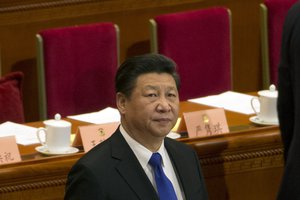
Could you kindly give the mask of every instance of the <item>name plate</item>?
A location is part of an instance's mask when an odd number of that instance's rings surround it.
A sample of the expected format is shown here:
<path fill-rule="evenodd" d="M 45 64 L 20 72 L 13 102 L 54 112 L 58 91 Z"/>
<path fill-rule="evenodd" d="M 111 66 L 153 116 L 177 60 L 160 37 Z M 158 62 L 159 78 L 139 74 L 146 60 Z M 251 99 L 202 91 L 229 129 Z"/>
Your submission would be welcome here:
<path fill-rule="evenodd" d="M 5 164 L 17 162 L 20 162 L 21 160 L 20 152 L 19 151 L 16 141 L 15 136 L 7 136 L 5 137 L 0 137 L 0 165 Z"/>
<path fill-rule="evenodd" d="M 193 112 L 183 113 L 184 118 L 186 125 L 189 138 L 196 137 L 206 136 L 213 135 L 227 133 L 229 132 L 229 130 L 226 118 L 224 109 L 222 108 L 216 108 L 218 109 L 213 109 L 197 111 Z"/>
<path fill-rule="evenodd" d="M 95 146 L 109 138 L 115 131 L 118 127 L 120 123 L 118 122 L 112 122 L 114 123 L 110 123 L 93 125 L 79 126 L 76 133 L 74 141 L 72 145 L 73 146 L 83 146 L 85 152 L 87 152 Z"/>

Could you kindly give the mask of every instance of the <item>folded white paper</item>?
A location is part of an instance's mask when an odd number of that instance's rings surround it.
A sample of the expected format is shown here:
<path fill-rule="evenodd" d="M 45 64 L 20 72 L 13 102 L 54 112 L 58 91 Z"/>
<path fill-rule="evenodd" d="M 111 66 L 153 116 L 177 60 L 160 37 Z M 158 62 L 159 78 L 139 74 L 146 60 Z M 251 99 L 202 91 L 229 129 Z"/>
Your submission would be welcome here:
<path fill-rule="evenodd" d="M 205 97 L 192 99 L 188 100 L 188 101 L 200 104 L 202 104 L 214 107 L 223 108 L 227 110 L 240 113 L 249 115 L 254 114 L 254 112 L 251 106 L 251 99 L 255 96 L 240 93 L 231 91 L 227 91 L 218 95 L 214 95 Z M 259 109 L 259 105 L 255 105 L 255 107 L 258 107 L 257 110 L 259 110 Z"/>
<path fill-rule="evenodd" d="M 96 124 L 100 124 L 114 122 L 120 122 L 120 115 L 118 110 L 114 108 L 108 107 L 104 109 L 97 112 L 87 113 L 78 115 L 68 116 L 67 118 L 73 119 L 77 120 L 91 123 Z"/>
<path fill-rule="evenodd" d="M 7 122 L 0 124 L 0 137 L 10 136 L 14 136 L 16 137 L 16 141 L 18 144 L 27 145 L 35 144 L 39 143 L 39 142 L 36 135 L 37 128 L 32 127 L 25 125 L 20 124 L 8 121 Z"/>

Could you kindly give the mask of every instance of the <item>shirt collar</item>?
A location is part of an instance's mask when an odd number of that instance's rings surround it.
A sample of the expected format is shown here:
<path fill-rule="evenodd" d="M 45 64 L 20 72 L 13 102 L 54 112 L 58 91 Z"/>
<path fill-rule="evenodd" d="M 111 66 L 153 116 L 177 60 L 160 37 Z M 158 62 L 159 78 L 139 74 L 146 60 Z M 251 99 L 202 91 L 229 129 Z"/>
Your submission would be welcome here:
<path fill-rule="evenodd" d="M 135 140 L 126 132 L 122 125 L 120 125 L 120 131 L 123 136 L 130 147 L 141 164 L 143 168 L 146 168 L 150 159 L 152 155 L 152 152 Z M 162 156 L 162 165 L 164 165 L 164 161 L 166 158 L 166 151 L 165 146 L 163 141 L 162 144 L 158 150 L 157 152 Z"/>

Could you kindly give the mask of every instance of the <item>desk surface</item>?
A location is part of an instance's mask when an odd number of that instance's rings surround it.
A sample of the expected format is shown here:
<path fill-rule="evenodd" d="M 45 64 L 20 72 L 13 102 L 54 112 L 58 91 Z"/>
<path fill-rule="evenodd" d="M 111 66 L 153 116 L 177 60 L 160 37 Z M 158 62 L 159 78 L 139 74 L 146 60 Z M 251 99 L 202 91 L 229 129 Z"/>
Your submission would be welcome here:
<path fill-rule="evenodd" d="M 262 179 L 261 183 L 268 184 L 270 177 L 264 177 L 266 173 L 272 173 L 272 181 L 269 190 L 274 192 L 278 186 L 278 183 L 281 177 L 281 172 L 283 164 L 282 159 L 282 153 L 283 153 L 278 126 L 259 126 L 249 121 L 250 116 L 228 111 L 225 112 L 230 130 L 230 133 L 196 138 L 182 138 L 178 140 L 192 146 L 197 152 L 203 169 L 211 199 L 227 199 L 225 195 L 231 195 L 231 199 L 237 199 L 243 194 L 243 190 L 239 189 L 239 182 L 256 174 L 256 179 Z M 81 152 L 75 154 L 62 156 L 45 156 L 35 151 L 36 145 L 25 146 L 19 145 L 20 153 L 21 151 L 22 162 L 9 164 L 0 166 L 0 198 L 15 194 L 11 199 L 23 197 L 28 190 L 37 191 L 30 196 L 39 198 L 40 190 L 46 191 L 50 188 L 55 191 L 50 199 L 62 199 L 66 176 L 72 166 L 85 152 Z M 181 102 L 180 107 L 180 117 L 185 112 L 208 109 L 211 107 L 189 102 Z M 255 198 L 260 200 L 260 195 L 265 198 L 268 193 L 266 187 L 260 192 L 255 185 L 249 185 L 248 191 L 255 190 Z M 72 124 L 72 132 L 75 133 L 78 125 L 88 125 L 89 123 L 68 119 Z M 35 122 L 26 124 L 35 127 L 43 126 L 42 122 Z M 217 194 L 213 193 L 216 189 L 220 192 Z M 241 177 L 236 179 L 238 173 Z M 235 178 L 231 177 L 235 173 Z M 274 197 L 273 193 L 270 197 Z M 220 184 L 224 182 L 225 185 Z"/>
<path fill-rule="evenodd" d="M 277 126 L 260 126 L 253 123 L 249 121 L 250 115 L 246 115 L 229 111 L 225 111 L 228 124 L 229 125 L 230 133 L 225 134 L 206 137 L 196 138 L 185 138 L 177 139 L 180 141 L 190 143 L 192 142 L 208 140 L 208 139 L 227 138 L 237 134 L 241 134 L 247 132 L 258 131 L 261 129 L 266 130 L 277 128 Z M 19 148 L 23 162 L 32 161 L 38 161 L 42 159 L 51 159 L 55 157 L 66 157 L 71 155 L 55 156 L 51 156 L 43 155 L 37 152 L 34 148 L 39 145 L 31 145 L 27 146 L 19 145 Z M 182 112 L 188 112 L 200 110 L 211 109 L 211 107 L 185 101 L 180 103 L 180 110 L 179 117 L 182 117 Z M 71 119 L 64 119 L 72 123 L 72 133 L 76 132 L 78 126 L 89 125 L 90 123 L 75 120 Z M 40 127 L 44 126 L 42 122 L 35 122 L 27 123 L 26 125 L 34 127 Z M 183 131 L 187 130 L 186 129 L 185 124 L 183 122 L 183 126 L 179 127 Z M 79 154 L 83 152 L 80 150 Z M 20 162 L 16 165 L 21 164 Z M 0 168 L 1 170 L 1 165 Z"/>

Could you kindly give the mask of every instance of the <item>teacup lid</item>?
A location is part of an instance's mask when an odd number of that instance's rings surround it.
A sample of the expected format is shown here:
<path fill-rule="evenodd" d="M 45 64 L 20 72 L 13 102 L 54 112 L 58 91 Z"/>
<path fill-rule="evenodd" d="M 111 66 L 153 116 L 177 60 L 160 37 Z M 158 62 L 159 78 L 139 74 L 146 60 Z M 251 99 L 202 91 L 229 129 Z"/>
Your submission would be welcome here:
<path fill-rule="evenodd" d="M 62 127 L 66 127 L 71 126 L 71 123 L 67 121 L 63 120 L 61 120 L 61 115 L 57 113 L 56 115 L 55 113 L 54 119 L 44 121 L 43 123 L 46 125 L 53 126 Z"/>
<path fill-rule="evenodd" d="M 276 87 L 273 83 L 271 86 L 270 84 L 269 90 L 263 90 L 258 92 L 259 95 L 262 96 L 274 98 L 277 98 L 278 96 L 278 90 L 277 92 Z"/>

